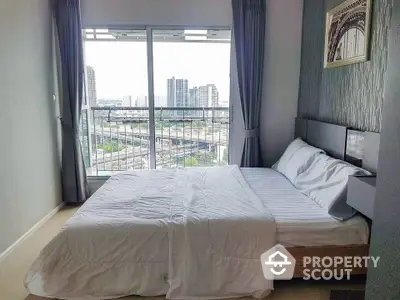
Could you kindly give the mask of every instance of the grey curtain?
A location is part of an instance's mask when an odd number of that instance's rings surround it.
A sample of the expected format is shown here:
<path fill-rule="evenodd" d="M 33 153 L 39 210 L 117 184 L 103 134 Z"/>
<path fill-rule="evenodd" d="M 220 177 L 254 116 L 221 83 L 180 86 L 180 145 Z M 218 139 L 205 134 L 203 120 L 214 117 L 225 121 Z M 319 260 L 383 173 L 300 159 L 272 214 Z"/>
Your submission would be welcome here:
<path fill-rule="evenodd" d="M 62 183 L 63 201 L 69 204 L 79 204 L 84 202 L 87 198 L 89 193 L 82 151 L 79 135 L 79 126 L 80 122 L 83 96 L 84 80 L 83 52 L 80 13 L 80 5 L 79 0 L 55 0 L 53 3 L 53 9 L 59 44 L 61 74 L 62 128 Z"/>
<path fill-rule="evenodd" d="M 262 165 L 260 145 L 260 112 L 262 92 L 264 57 L 265 27 L 266 15 L 266 0 L 232 0 L 233 16 L 233 31 L 235 42 L 236 57 L 238 78 L 238 83 L 245 130 L 243 151 L 241 163 L 241 167 L 258 167 Z"/>

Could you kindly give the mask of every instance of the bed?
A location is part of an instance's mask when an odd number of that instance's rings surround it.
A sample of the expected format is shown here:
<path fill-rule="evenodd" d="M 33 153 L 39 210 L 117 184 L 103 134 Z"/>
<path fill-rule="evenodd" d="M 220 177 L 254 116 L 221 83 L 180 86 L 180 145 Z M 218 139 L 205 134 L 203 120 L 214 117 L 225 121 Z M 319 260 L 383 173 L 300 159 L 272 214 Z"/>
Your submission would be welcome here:
<path fill-rule="evenodd" d="M 296 118 L 295 123 L 295 137 L 299 137 L 306 141 L 311 145 L 324 149 L 328 155 L 353 164 L 368 170 L 374 177 L 378 168 L 378 162 L 380 139 L 380 134 L 375 132 L 362 132 L 346 126 L 302 118 Z M 357 256 L 361 257 L 369 255 L 369 238 L 367 243 L 339 245 L 333 243 L 329 245 L 311 246 L 295 246 L 288 249 L 296 259 L 295 277 L 302 277 L 304 267 L 301 263 L 304 256 L 315 256 L 324 257 L 347 256 L 352 257 Z M 361 274 L 366 274 L 367 270 L 365 266 L 360 268 L 354 268 L 350 273 L 354 275 Z M 369 229 L 371 228 L 371 220 L 363 216 L 368 225 Z M 343 270 L 346 267 L 342 266 Z"/>
<path fill-rule="evenodd" d="M 334 245 L 338 246 L 353 245 L 363 245 L 368 244 L 369 233 L 369 229 L 367 221 L 359 215 L 345 221 L 339 221 L 333 218 L 324 210 L 306 196 L 297 190 L 293 188 L 292 184 L 281 174 L 271 169 L 265 168 L 243 168 L 242 173 L 252 189 L 268 208 L 275 220 L 277 229 L 276 234 L 276 242 L 288 248 L 295 247 L 316 247 Z M 285 199 L 284 203 L 281 199 Z"/>
<path fill-rule="evenodd" d="M 307 255 L 333 256 L 338 255 L 355 256 L 368 254 L 369 225 L 364 218 L 357 215 L 345 221 L 336 220 L 325 210 L 293 186 L 287 178 L 275 170 L 266 168 L 240 169 L 235 165 L 218 168 L 196 168 L 181 170 L 150 170 L 124 173 L 113 176 L 91 197 L 67 223 L 57 237 L 45 247 L 25 277 L 25 285 L 31 293 L 40 296 L 64 299 L 110 299 L 134 294 L 143 296 L 166 295 L 170 299 L 203 299 L 237 297 L 251 295 L 257 299 L 270 294 L 274 283 L 263 278 L 260 262 L 260 254 L 279 243 L 285 246 L 297 260 L 295 276 L 302 274 L 301 257 Z M 296 134 L 315 146 L 322 147 L 327 153 L 346 160 L 347 128 L 320 122 L 297 119 Z M 354 269 L 353 273 L 364 273 L 365 269 Z"/>
<path fill-rule="evenodd" d="M 303 278 L 303 267 L 302 262 L 304 256 L 334 257 L 337 256 L 368 256 L 369 248 L 369 240 L 370 226 L 368 221 L 359 214 L 346 221 L 339 221 L 333 218 L 324 210 L 306 196 L 293 188 L 292 184 L 281 174 L 271 169 L 263 168 L 249 169 L 242 169 L 242 173 L 254 191 L 265 204 L 275 219 L 277 229 L 276 236 L 277 244 L 281 244 L 293 255 L 296 260 L 295 277 Z M 365 274 L 366 268 L 356 268 L 351 271 L 352 275 Z M 280 199 L 285 199 L 284 204 Z M 313 269 L 309 265 L 308 268 Z"/>

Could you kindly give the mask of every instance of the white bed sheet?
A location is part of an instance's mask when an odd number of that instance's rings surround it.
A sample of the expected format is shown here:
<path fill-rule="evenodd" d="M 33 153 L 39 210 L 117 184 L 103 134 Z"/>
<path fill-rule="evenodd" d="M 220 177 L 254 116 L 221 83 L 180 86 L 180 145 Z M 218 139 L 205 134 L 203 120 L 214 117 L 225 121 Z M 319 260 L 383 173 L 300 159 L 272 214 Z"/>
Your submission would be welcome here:
<path fill-rule="evenodd" d="M 369 228 L 365 219 L 358 215 L 346 221 L 342 222 L 335 219 L 329 215 L 326 209 L 322 208 L 315 202 L 295 188 L 288 179 L 278 172 L 272 169 L 264 168 L 241 168 L 242 174 L 256 194 L 263 202 L 275 219 L 277 230 L 276 241 L 286 247 L 301 246 L 349 245 L 360 245 L 368 243 L 369 233 Z"/>
<path fill-rule="evenodd" d="M 214 299 L 246 296 L 251 295 L 257 298 L 265 297 L 273 289 L 273 282 L 264 278 L 260 261 L 260 254 L 276 244 L 275 237 L 276 229 L 274 220 L 250 187 L 237 166 L 227 166 L 218 168 L 203 168 L 159 170 L 148 170 L 122 173 L 111 177 L 67 222 L 62 230 L 42 251 L 26 275 L 25 285 L 30 293 L 40 296 L 59 299 L 88 300 L 111 299 L 135 294 L 144 296 L 167 295 L 167 299 Z"/>
<path fill-rule="evenodd" d="M 262 274 L 259 255 L 277 242 L 287 246 L 306 246 L 366 244 L 368 240 L 368 226 L 361 217 L 355 217 L 345 222 L 336 221 L 323 209 L 296 189 L 283 175 L 271 169 L 242 169 L 227 167 L 220 169 L 212 169 L 206 174 L 207 169 L 164 171 L 155 172 L 145 171 L 116 175 L 103 186 L 67 223 L 62 231 L 41 253 L 27 275 L 25 285 L 31 293 L 42 296 L 69 299 L 105 299 L 134 294 L 145 295 L 166 295 L 173 299 L 186 299 L 190 298 L 205 299 L 251 295 L 262 298 L 272 287 L 272 282 L 266 281 Z M 212 277 L 210 272 L 211 266 L 219 266 Z M 211 249 L 213 255 L 202 255 Z M 196 278 L 203 278 L 200 285 Z"/>

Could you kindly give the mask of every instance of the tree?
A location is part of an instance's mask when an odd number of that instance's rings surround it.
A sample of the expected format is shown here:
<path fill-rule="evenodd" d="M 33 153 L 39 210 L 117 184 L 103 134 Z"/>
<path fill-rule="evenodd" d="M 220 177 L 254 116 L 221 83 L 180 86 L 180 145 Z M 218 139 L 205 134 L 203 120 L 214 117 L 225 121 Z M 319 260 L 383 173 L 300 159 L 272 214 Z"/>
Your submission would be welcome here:
<path fill-rule="evenodd" d="M 217 158 L 217 157 L 216 153 L 210 152 L 206 151 L 208 152 L 203 152 L 197 153 L 195 157 L 197 161 L 201 164 L 205 166 L 207 166 L 213 163 Z"/>
<path fill-rule="evenodd" d="M 184 161 L 184 165 L 187 167 L 197 167 L 199 164 L 196 158 L 194 157 L 186 157 Z"/>
<path fill-rule="evenodd" d="M 97 149 L 103 149 L 106 153 L 117 152 L 121 151 L 126 148 L 125 146 L 117 143 L 118 142 L 112 141 L 110 142 L 108 142 L 101 145 L 97 145 Z"/>

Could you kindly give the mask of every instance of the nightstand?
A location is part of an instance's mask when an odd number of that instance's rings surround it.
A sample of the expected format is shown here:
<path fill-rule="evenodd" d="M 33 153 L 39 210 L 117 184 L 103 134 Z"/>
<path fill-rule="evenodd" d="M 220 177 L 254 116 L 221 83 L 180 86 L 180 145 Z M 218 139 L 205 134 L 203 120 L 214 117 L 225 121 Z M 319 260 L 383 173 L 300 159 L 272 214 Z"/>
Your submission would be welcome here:
<path fill-rule="evenodd" d="M 365 216 L 372 220 L 373 219 L 374 205 L 375 198 L 376 180 L 376 176 L 349 176 L 347 195 L 347 204 L 349 205 Z"/>

